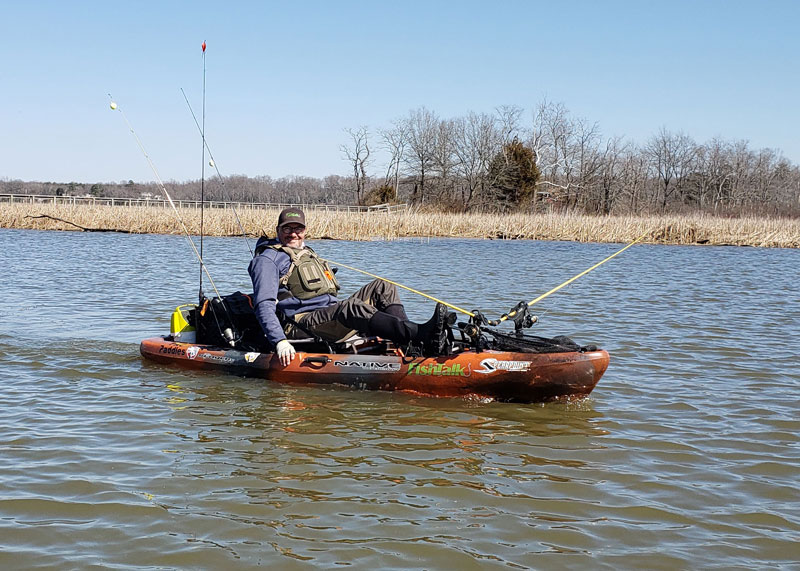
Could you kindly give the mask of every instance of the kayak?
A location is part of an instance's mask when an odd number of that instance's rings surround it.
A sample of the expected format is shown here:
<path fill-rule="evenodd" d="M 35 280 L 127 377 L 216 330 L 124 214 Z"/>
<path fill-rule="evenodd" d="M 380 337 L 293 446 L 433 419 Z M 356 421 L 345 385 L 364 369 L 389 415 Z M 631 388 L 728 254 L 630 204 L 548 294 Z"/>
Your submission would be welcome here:
<path fill-rule="evenodd" d="M 585 397 L 594 389 L 609 364 L 609 355 L 605 350 L 592 348 L 561 352 L 522 352 L 486 349 L 478 351 L 468 349 L 452 354 L 433 357 L 403 355 L 401 351 L 380 345 L 381 353 L 375 354 L 368 343 L 352 353 L 322 353 L 298 351 L 289 366 L 282 366 L 275 353 L 243 350 L 221 346 L 181 341 L 180 336 L 171 335 L 144 339 L 139 346 L 143 357 L 154 362 L 188 368 L 222 372 L 239 376 L 254 377 L 285 384 L 347 387 L 352 389 L 396 391 L 438 397 L 461 397 L 523 403 L 544 402 Z"/>
<path fill-rule="evenodd" d="M 509 402 L 528 403 L 580 398 L 590 394 L 608 367 L 609 353 L 593 345 L 581 346 L 566 337 L 547 338 L 523 334 L 523 330 L 537 321 L 521 303 L 513 311 L 514 332 L 502 332 L 476 310 L 469 323 L 448 322 L 447 339 L 443 352 L 430 355 L 413 346 L 401 347 L 379 337 L 362 337 L 355 332 L 335 343 L 316 336 L 290 340 L 297 352 L 293 360 L 285 367 L 270 347 L 253 312 L 249 295 L 237 292 L 231 295 L 203 299 L 200 305 L 188 304 L 177 307 L 172 314 L 169 335 L 144 339 L 140 345 L 141 356 L 156 363 L 265 379 L 276 383 L 371 390 L 399 391 L 437 397 L 463 397 Z"/>

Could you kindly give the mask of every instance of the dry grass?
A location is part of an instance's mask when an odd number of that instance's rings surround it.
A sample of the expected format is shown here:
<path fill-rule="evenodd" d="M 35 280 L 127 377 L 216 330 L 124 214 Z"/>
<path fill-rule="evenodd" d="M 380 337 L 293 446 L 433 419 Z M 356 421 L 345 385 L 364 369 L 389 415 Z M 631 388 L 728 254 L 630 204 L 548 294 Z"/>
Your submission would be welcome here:
<path fill-rule="evenodd" d="M 534 239 L 625 243 L 651 232 L 642 242 L 673 244 L 697 244 L 800 248 L 800 219 L 737 218 L 718 218 L 705 215 L 648 217 L 592 216 L 573 214 L 514 214 L 510 215 L 425 213 L 410 211 L 402 213 L 357 213 L 308 211 L 309 239 L 325 238 L 358 240 L 391 239 L 407 237 L 462 237 L 492 239 Z M 121 230 L 137 233 L 178 234 L 184 232 L 171 209 L 152 207 L 77 206 L 37 204 L 3 204 L 0 208 L 0 227 L 47 230 L 75 230 L 75 226 L 48 219 L 30 217 L 44 215 L 65 219 L 82 227 Z M 250 235 L 273 234 L 278 211 L 241 209 L 238 213 L 245 231 Z M 207 235 L 239 235 L 239 227 L 231 210 L 207 210 L 205 214 L 204 228 Z M 200 234 L 200 212 L 195 209 L 181 209 L 179 214 L 190 234 Z"/>

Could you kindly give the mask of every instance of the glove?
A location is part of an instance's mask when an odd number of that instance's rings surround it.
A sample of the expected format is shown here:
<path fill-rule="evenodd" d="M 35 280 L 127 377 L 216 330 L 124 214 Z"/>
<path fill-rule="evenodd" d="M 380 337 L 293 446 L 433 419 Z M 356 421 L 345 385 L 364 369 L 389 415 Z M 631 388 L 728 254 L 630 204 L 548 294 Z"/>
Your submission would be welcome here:
<path fill-rule="evenodd" d="M 294 357 L 296 353 L 294 348 L 289 341 L 285 339 L 278 342 L 276 346 L 276 350 L 280 362 L 283 366 L 287 366 L 291 362 Z"/>

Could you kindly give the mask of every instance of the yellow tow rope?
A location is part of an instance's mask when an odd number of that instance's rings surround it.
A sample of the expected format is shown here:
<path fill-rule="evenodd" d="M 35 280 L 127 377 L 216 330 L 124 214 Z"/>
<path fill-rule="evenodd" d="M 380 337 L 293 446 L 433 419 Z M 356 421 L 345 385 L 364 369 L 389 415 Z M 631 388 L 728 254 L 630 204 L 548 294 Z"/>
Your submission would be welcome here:
<path fill-rule="evenodd" d="M 450 308 L 470 316 L 474 317 L 474 313 L 434 297 L 425 293 L 388 279 L 342 263 L 326 258 L 326 260 L 334 264 L 389 283 L 446 306 Z M 624 247 L 608 257 L 533 300 L 526 304 L 531 306 L 566 286 L 620 254 L 643 239 L 653 231 L 651 229 Z M 515 311 L 505 314 L 492 324 L 498 324 L 516 315 L 517 311 Z"/>

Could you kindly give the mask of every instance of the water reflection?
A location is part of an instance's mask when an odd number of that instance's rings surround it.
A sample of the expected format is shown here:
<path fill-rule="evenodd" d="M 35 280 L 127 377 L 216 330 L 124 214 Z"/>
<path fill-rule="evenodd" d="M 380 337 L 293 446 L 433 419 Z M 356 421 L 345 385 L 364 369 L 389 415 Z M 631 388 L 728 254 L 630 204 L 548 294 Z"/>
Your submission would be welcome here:
<path fill-rule="evenodd" d="M 366 558 L 386 557 L 384 541 L 401 541 L 409 555 L 425 545 L 438 547 L 428 557 L 443 564 L 454 549 L 463 555 L 484 557 L 498 547 L 474 547 L 483 534 L 506 529 L 508 520 L 539 520 L 561 525 L 568 520 L 582 522 L 582 517 L 566 518 L 538 511 L 542 484 L 584 486 L 593 484 L 582 473 L 592 465 L 579 457 L 586 451 L 600 449 L 597 441 L 607 433 L 596 425 L 602 417 L 588 402 L 550 405 L 515 411 L 503 406 L 424 399 L 408 396 L 272 386 L 246 379 L 192 378 L 170 386 L 170 391 L 181 395 L 179 404 L 169 395 L 168 404 L 175 404 L 169 425 L 178 426 L 183 454 L 172 478 L 201 477 L 206 483 L 204 497 L 190 508 L 171 505 L 197 517 L 221 517 L 246 534 L 270 529 L 284 556 L 324 563 L 331 554 L 356 548 Z M 515 551 L 523 561 L 529 542 L 521 538 L 504 542 L 502 561 Z M 508 500 L 530 506 L 509 510 Z M 456 537 L 444 530 L 457 528 L 462 530 Z M 324 547 L 325 556 L 311 546 Z"/>
<path fill-rule="evenodd" d="M 176 435 L 191 449 L 189 464 L 196 466 L 208 477 L 208 463 L 216 465 L 215 477 L 256 477 L 278 486 L 272 493 L 315 499 L 358 495 L 352 487 L 353 482 L 381 482 L 395 486 L 399 495 L 419 495 L 419 489 L 445 487 L 503 497 L 527 497 L 519 485 L 542 480 L 565 482 L 582 477 L 579 472 L 590 465 L 579 457 L 586 451 L 601 449 L 600 439 L 608 432 L 597 424 L 603 418 L 587 402 L 554 404 L 515 411 L 503 406 L 424 399 L 413 397 L 304 388 L 264 387 L 260 382 L 242 379 L 222 382 L 201 379 L 170 385 L 170 391 L 182 394 L 178 403 L 171 395 L 166 402 L 176 405 L 171 425 L 183 427 Z"/>

